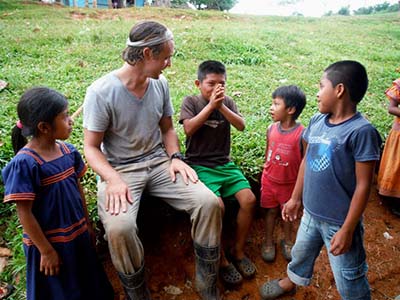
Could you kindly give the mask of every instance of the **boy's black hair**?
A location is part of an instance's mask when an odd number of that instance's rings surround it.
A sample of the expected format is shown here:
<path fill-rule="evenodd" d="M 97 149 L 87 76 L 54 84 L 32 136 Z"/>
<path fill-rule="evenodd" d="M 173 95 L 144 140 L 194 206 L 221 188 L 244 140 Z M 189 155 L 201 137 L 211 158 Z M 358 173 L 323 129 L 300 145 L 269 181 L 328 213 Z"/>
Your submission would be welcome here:
<path fill-rule="evenodd" d="M 333 87 L 334 87 L 341 83 L 344 85 L 348 92 L 352 101 L 356 103 L 360 102 L 364 96 L 367 90 L 368 86 L 368 78 L 366 70 L 363 65 L 356 61 L 346 60 L 342 60 L 334 63 L 327 67 L 324 71 L 328 80 L 332 83 Z"/>
<path fill-rule="evenodd" d="M 285 104 L 286 108 L 290 108 L 294 107 L 295 111 L 293 115 L 293 119 L 296 120 L 299 116 L 303 110 L 306 104 L 306 97 L 304 93 L 298 86 L 294 85 L 290 85 L 288 86 L 282 86 L 277 88 L 272 94 L 272 98 L 282 98 Z"/>
<path fill-rule="evenodd" d="M 226 76 L 226 70 L 225 66 L 221 62 L 212 60 L 208 60 L 203 62 L 199 65 L 197 74 L 199 82 L 200 81 L 201 82 L 205 79 L 208 74 L 222 74 Z"/>
<path fill-rule="evenodd" d="M 17 106 L 17 111 L 19 119 L 22 124 L 22 128 L 15 126 L 12 131 L 12 143 L 14 152 L 17 153 L 27 142 L 26 137 L 31 136 L 35 137 L 38 132 L 38 124 L 41 122 L 45 122 L 52 125 L 57 115 L 65 110 L 68 106 L 68 102 L 65 96 L 54 90 L 46 87 L 35 87 L 26 91 L 21 97 Z"/>

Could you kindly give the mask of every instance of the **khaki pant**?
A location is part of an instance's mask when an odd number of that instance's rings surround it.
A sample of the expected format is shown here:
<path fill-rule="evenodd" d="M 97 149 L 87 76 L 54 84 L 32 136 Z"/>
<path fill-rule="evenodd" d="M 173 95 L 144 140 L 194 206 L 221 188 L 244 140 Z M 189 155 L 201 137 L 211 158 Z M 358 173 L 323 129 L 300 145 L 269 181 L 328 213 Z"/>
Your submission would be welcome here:
<path fill-rule="evenodd" d="M 222 225 L 221 212 L 217 197 L 201 182 L 185 184 L 179 173 L 176 182 L 172 182 L 169 172 L 170 162 L 168 158 L 157 158 L 146 161 L 115 167 L 129 187 L 134 203 L 129 205 L 127 213 L 120 212 L 117 216 L 105 211 L 105 191 L 107 183 L 101 180 L 98 184 L 98 213 L 105 229 L 112 261 L 117 271 L 126 274 L 132 274 L 141 267 L 144 259 L 144 253 L 142 244 L 137 234 L 137 216 L 141 197 L 144 190 L 150 195 L 161 198 L 174 208 L 178 210 L 183 210 L 189 213 L 192 224 L 191 234 L 194 242 L 200 246 L 209 247 L 219 246 Z"/>

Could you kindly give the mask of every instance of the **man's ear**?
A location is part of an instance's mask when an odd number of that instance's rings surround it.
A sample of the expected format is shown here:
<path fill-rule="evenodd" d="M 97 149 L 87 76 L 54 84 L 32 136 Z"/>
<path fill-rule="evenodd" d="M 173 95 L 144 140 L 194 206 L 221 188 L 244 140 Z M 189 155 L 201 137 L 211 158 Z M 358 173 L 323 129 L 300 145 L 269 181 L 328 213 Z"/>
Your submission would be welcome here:
<path fill-rule="evenodd" d="M 196 87 L 199 88 L 200 86 L 200 82 L 201 84 L 200 80 L 196 79 L 194 83 L 195 83 Z"/>
<path fill-rule="evenodd" d="M 339 99 L 343 97 L 346 90 L 346 89 L 343 83 L 340 83 L 336 85 L 335 89 L 337 96 L 338 100 Z"/>
<path fill-rule="evenodd" d="M 151 48 L 147 47 L 146 47 L 141 51 L 143 51 L 143 55 L 144 59 L 149 59 L 153 57 L 153 52 Z"/>

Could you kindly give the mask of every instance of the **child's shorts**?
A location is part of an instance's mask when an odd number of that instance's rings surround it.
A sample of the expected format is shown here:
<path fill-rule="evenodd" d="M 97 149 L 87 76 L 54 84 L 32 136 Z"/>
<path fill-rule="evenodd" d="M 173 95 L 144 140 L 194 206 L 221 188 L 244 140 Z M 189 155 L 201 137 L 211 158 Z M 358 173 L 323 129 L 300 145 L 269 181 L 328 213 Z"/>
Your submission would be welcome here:
<path fill-rule="evenodd" d="M 313 274 L 315 261 L 320 254 L 323 246 L 326 247 L 331 269 L 334 275 L 336 286 L 342 299 L 371 300 L 369 283 L 366 276 L 368 268 L 366 261 L 366 255 L 363 243 L 364 228 L 362 222 L 358 223 L 353 233 L 351 248 L 346 252 L 340 255 L 335 256 L 329 252 L 330 244 L 333 236 L 340 230 L 342 226 L 317 219 L 304 210 L 304 212 L 297 232 L 296 241 L 291 251 L 292 259 L 287 268 L 287 274 L 291 281 L 297 285 L 306 286 L 310 284 Z"/>
<path fill-rule="evenodd" d="M 290 198 L 295 185 L 295 183 L 283 184 L 275 183 L 265 176 L 262 176 L 260 206 L 264 208 L 274 208 L 279 206 L 282 207 Z"/>
<path fill-rule="evenodd" d="M 233 196 L 238 192 L 243 189 L 250 188 L 250 184 L 241 171 L 233 162 L 229 162 L 224 165 L 211 168 L 206 167 L 197 165 L 190 165 L 196 171 L 199 178 L 211 191 L 219 197 L 226 198 Z"/>

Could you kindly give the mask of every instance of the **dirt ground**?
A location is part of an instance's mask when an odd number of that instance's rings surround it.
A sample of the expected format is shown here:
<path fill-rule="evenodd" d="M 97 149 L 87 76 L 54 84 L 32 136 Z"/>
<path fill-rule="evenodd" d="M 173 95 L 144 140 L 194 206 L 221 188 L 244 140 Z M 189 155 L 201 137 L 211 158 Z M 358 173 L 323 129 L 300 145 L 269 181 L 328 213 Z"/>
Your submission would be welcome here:
<path fill-rule="evenodd" d="M 189 218 L 185 213 L 176 212 L 157 199 L 150 199 L 142 206 L 138 222 L 141 236 L 145 250 L 145 258 L 148 283 L 153 300 L 195 300 L 199 299 L 194 286 L 194 262 L 192 240 L 190 236 L 190 225 Z M 376 191 L 372 189 L 364 220 L 365 230 L 365 244 L 369 269 L 368 276 L 372 291 L 372 299 L 377 300 L 393 299 L 400 294 L 400 218 L 391 214 L 387 207 L 383 205 Z M 253 279 L 245 280 L 241 286 L 233 290 L 226 289 L 220 284 L 225 300 L 260 300 L 258 289 L 267 280 L 284 277 L 287 263 L 283 257 L 278 246 L 276 262 L 268 264 L 263 261 L 260 255 L 260 250 L 263 240 L 264 225 L 262 212 L 258 211 L 248 242 L 247 253 L 257 266 L 257 273 Z M 325 248 L 316 262 L 312 284 L 308 287 L 300 287 L 295 296 L 291 296 L 281 299 L 315 300 L 331 300 L 340 299 L 336 290 Z M 103 245 L 99 249 L 103 262 L 116 293 L 115 300 L 124 300 L 124 294 L 109 257 L 107 248 Z M 224 222 L 225 234 L 228 239 L 234 231 L 233 216 L 236 208 L 233 206 L 228 209 Z M 279 224 L 275 235 L 276 241 L 280 240 L 281 232 Z"/>

